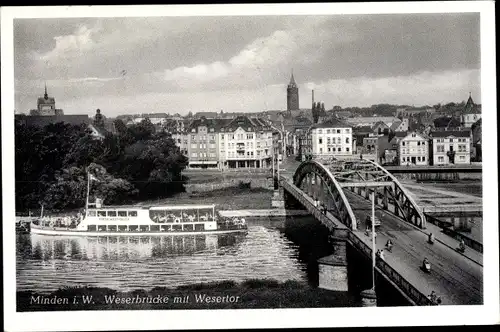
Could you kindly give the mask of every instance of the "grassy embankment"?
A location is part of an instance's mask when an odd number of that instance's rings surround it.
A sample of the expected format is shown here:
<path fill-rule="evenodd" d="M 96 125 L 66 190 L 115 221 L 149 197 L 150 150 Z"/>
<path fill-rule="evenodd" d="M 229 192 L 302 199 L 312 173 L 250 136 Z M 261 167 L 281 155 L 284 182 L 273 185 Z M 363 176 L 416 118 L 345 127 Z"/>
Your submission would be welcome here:
<path fill-rule="evenodd" d="M 75 310 L 140 310 L 163 309 L 246 309 L 269 308 L 306 308 L 329 307 L 350 307 L 359 306 L 346 292 L 334 292 L 312 287 L 304 282 L 292 281 L 280 282 L 270 279 L 251 279 L 239 284 L 232 281 L 224 281 L 181 286 L 174 289 L 163 287 L 156 287 L 148 291 L 142 290 L 137 290 L 129 292 L 120 292 L 107 288 L 85 287 L 73 287 L 60 289 L 48 295 L 43 295 L 45 299 L 67 299 L 68 304 L 44 304 L 36 303 L 37 294 L 29 291 L 17 293 L 17 311 L 52 311 Z M 146 298 L 161 298 L 163 303 L 136 303 L 138 299 Z M 215 298 L 209 303 L 199 300 L 202 295 Z M 91 297 L 91 304 L 83 304 L 82 296 Z M 120 305 L 108 300 L 113 297 L 122 299 Z M 75 298 L 78 303 L 73 304 Z M 130 299 L 128 304 L 124 301 Z M 164 303 L 167 296 L 168 302 Z M 220 301 L 216 302 L 218 296 Z"/>
<path fill-rule="evenodd" d="M 169 198 L 147 201 L 139 203 L 138 205 L 165 205 L 188 204 L 216 204 L 217 208 L 223 210 L 250 209 L 270 209 L 273 192 L 272 190 L 260 188 L 244 188 L 232 187 L 223 189 L 197 193 L 193 194 L 181 193 Z"/>

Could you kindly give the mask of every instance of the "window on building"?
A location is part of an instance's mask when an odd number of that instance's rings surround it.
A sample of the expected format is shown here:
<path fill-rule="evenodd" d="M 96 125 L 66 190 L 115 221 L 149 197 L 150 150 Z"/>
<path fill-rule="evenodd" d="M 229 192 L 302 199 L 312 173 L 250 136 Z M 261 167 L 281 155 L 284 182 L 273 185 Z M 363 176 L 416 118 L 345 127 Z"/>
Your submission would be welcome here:
<path fill-rule="evenodd" d="M 459 156 L 459 159 L 463 161 L 465 160 L 465 156 Z"/>
<path fill-rule="evenodd" d="M 419 140 L 417 143 L 417 146 L 420 146 L 421 144 L 421 142 Z"/>
<path fill-rule="evenodd" d="M 438 159 L 439 162 L 444 162 L 444 157 L 443 156 L 439 156 Z"/>
<path fill-rule="evenodd" d="M 423 141 L 422 143 L 423 147 L 425 145 L 425 141 Z"/>
<path fill-rule="evenodd" d="M 441 145 L 437 145 L 437 152 L 444 152 L 444 147 L 445 149 L 444 145 L 440 144 Z"/>
<path fill-rule="evenodd" d="M 319 144 L 322 144 L 322 138 L 319 138 Z"/>
<path fill-rule="evenodd" d="M 346 144 L 349 144 L 349 137 L 346 137 L 346 141 L 345 139 Z"/>
<path fill-rule="evenodd" d="M 192 155 L 192 157 L 197 157 L 197 153 L 195 152 L 193 152 Z"/>
<path fill-rule="evenodd" d="M 421 157 L 419 156 L 418 155 L 417 159 L 420 163 L 421 160 Z"/>
<path fill-rule="evenodd" d="M 341 148 L 339 146 L 337 150 L 339 152 L 341 152 Z"/>
<path fill-rule="evenodd" d="M 323 151 L 322 148 L 319 149 L 320 153 L 324 152 Z"/>
<path fill-rule="evenodd" d="M 329 136 L 327 139 L 327 144 L 331 144 L 331 139 Z"/>
<path fill-rule="evenodd" d="M 346 152 L 349 152 L 350 151 L 349 147 L 346 147 Z"/>
<path fill-rule="evenodd" d="M 453 138 L 450 138 L 449 142 L 450 141 L 451 144 L 453 142 Z"/>
<path fill-rule="evenodd" d="M 406 157 L 402 157 L 402 162 L 406 162 Z"/>
<path fill-rule="evenodd" d="M 192 132 L 196 132 L 196 129 L 194 128 L 190 131 Z"/>
<path fill-rule="evenodd" d="M 405 146 L 405 142 L 403 140 L 402 145 L 403 146 Z"/>
<path fill-rule="evenodd" d="M 322 129 L 318 129 L 318 134 L 322 134 Z"/>
<path fill-rule="evenodd" d="M 327 134 L 330 134 L 332 132 L 330 131 L 332 130 L 328 129 L 326 130 Z"/>
<path fill-rule="evenodd" d="M 196 139 L 196 136 L 195 135 L 191 135 L 191 139 L 194 140 Z"/>
<path fill-rule="evenodd" d="M 336 131 L 337 134 L 340 134 L 341 132 L 340 128 L 339 130 L 338 128 Z"/>
<path fill-rule="evenodd" d="M 422 156 L 422 161 L 425 162 L 425 156 Z"/>

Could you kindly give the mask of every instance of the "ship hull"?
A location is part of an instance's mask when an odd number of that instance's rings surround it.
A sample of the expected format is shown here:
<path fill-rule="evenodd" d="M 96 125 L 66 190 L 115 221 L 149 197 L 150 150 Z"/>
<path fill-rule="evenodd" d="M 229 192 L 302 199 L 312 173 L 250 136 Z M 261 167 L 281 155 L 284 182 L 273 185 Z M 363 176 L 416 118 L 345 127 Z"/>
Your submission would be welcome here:
<path fill-rule="evenodd" d="M 184 235 L 193 235 L 216 234 L 239 233 L 247 232 L 246 228 L 235 229 L 219 230 L 190 231 L 165 231 L 161 232 L 157 231 L 108 231 L 83 231 L 71 229 L 43 227 L 31 226 L 30 232 L 34 234 L 48 235 L 81 236 L 91 236 L 95 237 L 102 236 L 161 236 Z"/>

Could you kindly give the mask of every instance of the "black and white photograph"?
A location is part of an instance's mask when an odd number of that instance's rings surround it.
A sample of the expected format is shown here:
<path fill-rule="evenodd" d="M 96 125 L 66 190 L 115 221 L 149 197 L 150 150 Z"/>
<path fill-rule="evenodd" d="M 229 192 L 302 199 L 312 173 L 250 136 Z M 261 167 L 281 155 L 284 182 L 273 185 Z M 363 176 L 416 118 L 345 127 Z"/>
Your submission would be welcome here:
<path fill-rule="evenodd" d="M 327 4 L 41 7 L 2 7 L 2 130 L 4 281 L 6 331 L 140 329 L 450 325 L 495 324 L 500 323 L 495 48 L 494 2 L 470 2 Z"/>

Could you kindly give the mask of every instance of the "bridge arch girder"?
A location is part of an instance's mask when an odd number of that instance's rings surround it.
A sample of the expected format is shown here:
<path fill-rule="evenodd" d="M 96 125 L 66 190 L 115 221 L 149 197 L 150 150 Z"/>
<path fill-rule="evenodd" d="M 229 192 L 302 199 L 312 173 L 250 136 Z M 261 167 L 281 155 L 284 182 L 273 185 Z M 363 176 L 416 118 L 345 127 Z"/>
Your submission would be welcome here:
<path fill-rule="evenodd" d="M 421 208 L 417 204 L 406 188 L 401 184 L 397 178 L 376 162 L 364 159 L 353 159 L 344 161 L 352 166 L 353 165 L 358 165 L 371 172 L 371 174 L 377 174 L 380 175 L 374 179 L 381 181 L 391 181 L 394 185 L 388 188 L 383 192 L 391 197 L 396 213 L 401 213 L 403 218 L 407 221 L 421 228 L 425 228 L 426 224 L 426 218 Z M 359 173 L 354 173 L 353 177 L 359 176 Z M 374 180 L 372 179 L 364 179 L 365 181 Z"/>
<path fill-rule="evenodd" d="M 327 186 L 329 192 L 332 199 L 336 214 L 340 221 L 351 229 L 356 231 L 357 227 L 356 218 L 348 201 L 343 191 L 332 172 L 322 164 L 316 161 L 308 161 L 301 163 L 294 173 L 293 180 L 294 185 L 300 188 L 303 181 L 308 175 L 313 174 L 318 175 Z"/>

